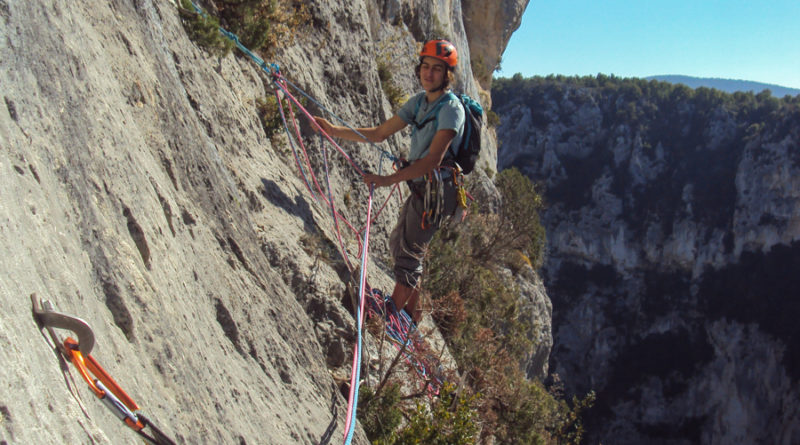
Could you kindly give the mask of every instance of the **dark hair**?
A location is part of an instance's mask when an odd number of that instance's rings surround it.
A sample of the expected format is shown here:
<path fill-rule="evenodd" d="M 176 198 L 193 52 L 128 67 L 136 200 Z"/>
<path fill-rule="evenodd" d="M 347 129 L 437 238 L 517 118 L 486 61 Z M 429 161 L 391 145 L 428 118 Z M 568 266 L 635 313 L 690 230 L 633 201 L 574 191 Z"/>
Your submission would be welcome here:
<path fill-rule="evenodd" d="M 440 88 L 444 90 L 448 88 L 450 84 L 455 82 L 454 68 L 452 68 L 445 64 L 446 72 L 445 79 L 444 77 L 443 83 Z M 415 73 L 416 77 L 420 82 L 420 72 L 423 61 L 423 57 L 420 57 L 419 62 L 415 68 Z"/>

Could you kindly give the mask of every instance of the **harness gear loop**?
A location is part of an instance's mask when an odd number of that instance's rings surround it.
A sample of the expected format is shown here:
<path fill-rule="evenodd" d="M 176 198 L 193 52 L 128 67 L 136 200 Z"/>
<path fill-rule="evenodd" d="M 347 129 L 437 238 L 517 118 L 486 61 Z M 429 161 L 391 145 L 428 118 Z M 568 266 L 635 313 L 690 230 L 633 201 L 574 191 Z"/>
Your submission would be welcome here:
<path fill-rule="evenodd" d="M 454 163 L 453 172 L 453 182 L 456 188 L 457 196 L 457 202 L 459 206 L 463 209 L 467 209 L 467 195 L 465 186 L 464 181 L 464 175 L 463 171 L 457 163 Z"/>
<path fill-rule="evenodd" d="M 417 195 L 423 200 L 423 211 L 421 224 L 421 228 L 425 230 L 432 226 L 438 226 L 450 215 L 445 215 L 446 198 L 445 197 L 445 183 L 449 178 L 445 179 L 442 170 L 451 170 L 453 183 L 457 192 L 458 203 L 461 207 L 466 208 L 466 194 L 463 184 L 463 175 L 455 168 L 448 166 L 442 166 L 435 169 L 425 176 L 425 186 L 423 191 Z M 412 191 L 418 191 L 419 187 L 412 185 Z"/>

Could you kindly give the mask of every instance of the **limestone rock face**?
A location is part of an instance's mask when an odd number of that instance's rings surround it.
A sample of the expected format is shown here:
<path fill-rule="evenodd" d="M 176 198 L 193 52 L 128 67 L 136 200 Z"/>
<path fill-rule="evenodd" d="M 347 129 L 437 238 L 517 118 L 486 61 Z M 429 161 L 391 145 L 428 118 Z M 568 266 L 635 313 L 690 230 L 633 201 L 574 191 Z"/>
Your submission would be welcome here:
<path fill-rule="evenodd" d="M 597 391 L 597 408 L 588 413 L 589 441 L 607 443 L 797 443 L 800 439 L 798 328 L 789 313 L 796 313 L 797 268 L 800 263 L 800 172 L 798 111 L 772 112 L 761 123 L 749 121 L 730 107 L 689 100 L 677 102 L 668 114 L 648 107 L 648 101 L 561 82 L 530 90 L 514 90 L 514 99 L 494 102 L 502 123 L 497 132 L 503 146 L 497 157 L 500 168 L 516 167 L 546 186 L 547 209 L 542 219 L 547 231 L 548 248 L 543 277 L 553 304 L 554 345 L 550 365 L 571 392 Z M 640 110 L 636 122 L 619 118 L 628 110 Z"/>
<path fill-rule="evenodd" d="M 549 375 L 549 357 L 553 345 L 552 328 L 552 304 L 542 281 L 539 277 L 531 272 L 529 276 L 521 275 L 517 277 L 517 283 L 520 288 L 523 319 L 526 319 L 531 328 L 528 335 L 533 342 L 533 347 L 525 359 L 527 375 L 531 378 L 546 379 Z"/>
<path fill-rule="evenodd" d="M 492 73 L 500 63 L 501 57 L 512 34 L 520 26 L 523 13 L 530 0 L 505 0 L 497 2 L 489 2 L 473 0 L 467 0 L 463 2 L 464 14 L 464 21 L 472 54 L 473 68 L 483 89 L 487 91 L 491 88 Z"/>
<path fill-rule="evenodd" d="M 307 193 L 284 135 L 267 136 L 259 118 L 258 101 L 273 94 L 269 78 L 248 59 L 235 55 L 211 56 L 187 38 L 175 2 L 167 0 L 103 1 L 0 0 L 0 213 L 0 303 L 0 344 L 7 353 L 0 375 L 0 441 L 11 443 L 133 443 L 136 437 L 93 397 L 74 370 L 62 364 L 31 316 L 30 294 L 52 300 L 58 310 L 84 318 L 93 327 L 97 342 L 93 354 L 151 418 L 179 443 L 332 443 L 342 433 L 347 406 L 337 383 L 348 378 L 355 328 L 349 294 L 350 273 L 336 247 L 337 239 L 328 210 Z M 370 126 L 392 115 L 392 109 L 379 83 L 377 63 L 383 56 L 393 68 L 397 85 L 410 94 L 418 87 L 413 76 L 417 40 L 439 22 L 463 48 L 462 64 L 470 66 L 461 2 L 352 1 L 308 1 L 311 21 L 293 44 L 275 50 L 284 75 L 320 102 L 308 105 L 315 114 L 327 108 L 355 125 Z M 339 197 L 338 210 L 358 227 L 365 225 L 367 190 L 342 157 L 331 159 L 332 194 Z M 386 260 L 387 238 L 401 202 L 393 198 L 372 226 L 370 284 L 385 289 L 392 285 Z M 344 144 L 358 165 L 373 172 L 386 165 L 378 151 L 365 145 Z M 366 379 L 374 378 L 374 345 L 367 337 Z M 407 138 L 399 134 L 381 148 L 402 154 Z M 467 91 L 478 94 L 470 69 L 463 69 L 460 80 Z M 483 162 L 495 169 L 496 143 L 491 139 Z M 344 233 L 349 251 L 357 251 L 355 235 Z M 353 443 L 368 443 L 360 427 Z M 491 181 L 479 175 L 474 179 L 490 189 Z"/>

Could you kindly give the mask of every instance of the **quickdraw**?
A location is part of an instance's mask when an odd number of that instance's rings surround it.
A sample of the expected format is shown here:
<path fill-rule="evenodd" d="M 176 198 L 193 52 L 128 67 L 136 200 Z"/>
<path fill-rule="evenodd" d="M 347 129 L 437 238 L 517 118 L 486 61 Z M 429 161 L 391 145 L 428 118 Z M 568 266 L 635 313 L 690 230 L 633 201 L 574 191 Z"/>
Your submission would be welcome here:
<path fill-rule="evenodd" d="M 33 315 L 40 329 L 46 329 L 58 350 L 68 362 L 72 363 L 95 395 L 117 417 L 149 444 L 158 445 L 176 445 L 165 434 L 140 412 L 136 403 L 105 370 L 91 354 L 95 341 L 93 332 L 87 321 L 55 311 L 50 301 L 40 301 L 35 294 L 31 294 Z M 55 330 L 56 328 L 72 331 L 79 340 L 69 337 L 61 341 Z M 144 432 L 145 428 L 149 428 L 150 434 Z"/>
<path fill-rule="evenodd" d="M 423 213 L 420 225 L 424 231 L 432 226 L 439 226 L 448 215 L 444 215 L 445 197 L 445 181 L 450 178 L 445 179 L 442 174 L 442 170 L 450 170 L 451 176 L 456 193 L 457 204 L 464 211 L 467 207 L 467 194 L 464 185 L 463 174 L 460 168 L 456 165 L 455 167 L 445 166 L 437 168 L 426 176 L 425 188 L 422 194 L 423 202 Z M 461 212 L 463 219 L 463 212 Z"/>
<path fill-rule="evenodd" d="M 456 165 L 453 174 L 453 180 L 457 190 L 457 202 L 459 206 L 462 210 L 467 210 L 467 196 L 468 196 L 464 182 L 464 175 L 462 170 Z"/>

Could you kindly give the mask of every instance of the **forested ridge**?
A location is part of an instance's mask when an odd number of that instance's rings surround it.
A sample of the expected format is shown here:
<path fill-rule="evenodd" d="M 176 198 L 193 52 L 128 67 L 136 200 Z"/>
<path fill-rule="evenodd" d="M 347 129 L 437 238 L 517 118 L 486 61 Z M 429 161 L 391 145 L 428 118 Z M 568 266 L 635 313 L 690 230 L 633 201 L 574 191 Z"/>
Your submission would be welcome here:
<path fill-rule="evenodd" d="M 553 350 L 550 367 L 576 394 L 591 388 L 597 392 L 596 405 L 586 416 L 589 443 L 797 443 L 800 437 L 796 384 L 800 371 L 797 358 L 800 330 L 787 314 L 797 313 L 795 266 L 800 248 L 800 185 L 796 180 L 800 166 L 800 96 L 774 97 L 769 91 L 726 93 L 715 89 L 599 74 L 582 77 L 557 76 L 495 79 L 492 92 L 493 110 L 498 116 L 498 169 L 517 168 L 541 186 L 545 200 L 542 218 L 548 241 L 542 274 L 553 304 Z"/>

